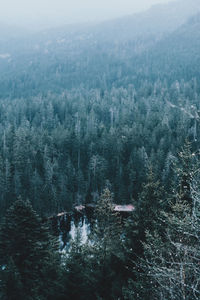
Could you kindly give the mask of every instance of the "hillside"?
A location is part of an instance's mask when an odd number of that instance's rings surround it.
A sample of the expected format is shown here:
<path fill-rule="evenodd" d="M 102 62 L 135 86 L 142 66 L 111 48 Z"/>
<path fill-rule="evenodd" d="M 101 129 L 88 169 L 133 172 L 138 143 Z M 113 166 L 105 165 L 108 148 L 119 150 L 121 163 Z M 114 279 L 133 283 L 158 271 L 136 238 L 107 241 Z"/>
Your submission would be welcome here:
<path fill-rule="evenodd" d="M 82 84 L 92 88 L 101 86 L 103 77 L 109 87 L 116 83 L 120 76 L 120 82 L 123 82 L 123 77 L 127 77 L 127 73 L 137 73 L 140 68 L 144 63 L 148 65 L 148 56 L 152 57 L 161 56 L 166 60 L 169 55 L 162 52 L 162 43 L 164 51 L 171 48 L 174 51 L 180 51 L 178 44 L 178 36 L 182 34 L 178 28 L 185 28 L 192 40 L 194 36 L 190 35 L 191 25 L 187 24 L 187 19 L 199 11 L 199 1 L 193 0 L 189 2 L 185 0 L 162 5 L 155 6 L 146 12 L 98 24 L 86 24 L 70 26 L 44 31 L 40 33 L 31 34 L 23 33 L 25 37 L 21 39 L 18 31 L 18 37 L 10 39 L 10 27 L 6 31 L 3 26 L 4 36 L 4 40 L 0 44 L 0 64 L 2 75 L 0 82 L 0 92 L 2 96 L 13 96 L 9 86 L 9 82 L 14 80 L 16 85 L 15 96 L 21 96 L 24 89 L 24 96 L 28 92 L 36 94 L 40 91 L 48 92 L 48 90 L 61 91 L 65 88 L 71 88 L 79 86 Z M 190 46 L 196 48 L 195 44 L 187 43 L 187 37 L 181 40 L 183 44 L 181 48 Z M 7 37 L 7 41 L 5 41 L 6 32 L 8 32 Z M 194 34 L 198 33 L 194 27 Z M 30 85 L 34 84 L 34 91 Z M 23 80 L 23 89 L 22 87 L 21 80 Z M 131 67 L 134 60 L 134 67 Z M 190 59 L 195 59 L 192 55 Z M 160 71 L 155 70 L 156 74 Z"/>
<path fill-rule="evenodd" d="M 155 76 L 159 76 L 163 77 L 171 74 L 173 81 L 181 77 L 187 80 L 192 77 L 199 77 L 199 69 L 200 57 L 199 53 L 200 45 L 200 14 L 197 14 L 179 28 L 174 32 L 154 45 L 150 51 L 146 54 L 147 56 L 143 62 L 147 65 L 150 60 L 151 64 L 150 74 L 155 73 Z M 143 60 L 143 58 L 140 59 Z"/>

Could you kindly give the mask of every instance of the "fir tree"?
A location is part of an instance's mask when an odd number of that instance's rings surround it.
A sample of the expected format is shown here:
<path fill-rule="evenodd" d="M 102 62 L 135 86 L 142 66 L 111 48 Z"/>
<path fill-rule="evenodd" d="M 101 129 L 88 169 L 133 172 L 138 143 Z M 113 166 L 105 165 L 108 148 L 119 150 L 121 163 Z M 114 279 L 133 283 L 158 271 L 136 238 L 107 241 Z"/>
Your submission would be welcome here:
<path fill-rule="evenodd" d="M 199 240 L 200 228 L 200 223 L 199 219 L 200 213 L 200 194 L 198 185 L 199 177 L 198 163 L 194 164 L 193 159 L 194 157 L 191 152 L 189 143 L 187 143 L 180 155 L 182 164 L 178 170 L 178 174 L 179 184 L 173 198 L 169 211 L 163 211 L 160 215 L 160 221 L 161 225 L 164 230 L 161 234 L 157 229 L 153 232 L 148 231 L 146 235 L 146 242 L 144 248 L 145 259 L 140 265 L 145 273 L 152 299 L 170 299 L 175 300 L 180 299 L 195 300 L 200 298 L 200 283 L 199 279 L 200 271 L 200 244 Z M 193 171 L 195 167 L 196 172 Z"/>
<path fill-rule="evenodd" d="M 40 219 L 32 208 L 29 202 L 25 202 L 18 200 L 9 209 L 0 230 L 0 249 L 1 281 L 2 290 L 5 298 L 8 297 L 9 290 L 10 278 L 14 279 L 13 283 L 23 296 L 26 299 L 54 299 L 55 293 L 58 289 L 59 281 L 59 258 L 57 252 L 57 247 L 46 226 L 42 224 Z M 9 296 L 9 299 L 18 299 L 13 294 L 13 298 Z M 56 284 L 54 280 L 58 281 Z"/>
<path fill-rule="evenodd" d="M 175 167 L 175 171 L 177 175 L 178 179 L 178 192 L 179 196 L 183 202 L 186 202 L 190 207 L 192 211 L 192 207 L 193 203 L 192 200 L 192 189 L 191 187 L 195 172 L 198 171 L 198 167 L 199 165 L 196 160 L 196 156 L 195 153 L 192 153 L 191 148 L 192 148 L 191 144 L 187 139 L 178 155 L 179 157 L 179 164 Z"/>
<path fill-rule="evenodd" d="M 137 222 L 138 232 L 138 237 L 140 241 L 144 241 L 145 239 L 145 233 L 147 230 L 152 231 L 157 227 L 158 223 L 158 219 L 160 210 L 165 206 L 164 199 L 164 192 L 162 187 L 159 181 L 155 179 L 155 175 L 154 174 L 151 166 L 150 166 L 147 174 L 147 178 L 146 182 L 143 186 L 143 189 L 139 197 L 138 201 L 136 205 L 136 213 L 135 222 Z"/>
<path fill-rule="evenodd" d="M 91 262 L 90 252 L 87 244 L 82 244 L 81 235 L 79 229 L 77 228 L 74 239 L 71 243 L 69 251 L 66 258 L 66 264 L 65 268 L 66 272 L 64 283 L 65 288 L 66 292 L 66 298 L 70 300 L 73 299 L 81 300 L 88 299 L 94 300 L 95 298 L 93 283 L 93 279 L 92 272 L 94 271 Z"/>
<path fill-rule="evenodd" d="M 123 260 L 122 233 L 121 220 L 118 214 L 114 210 L 112 195 L 107 187 L 102 194 L 98 202 L 96 209 L 96 224 L 94 225 L 93 232 L 91 237 L 92 243 L 91 247 L 92 253 L 92 263 L 94 270 L 93 276 L 96 282 L 96 291 L 97 299 L 115 299 L 121 295 L 122 283 L 123 280 L 121 272 L 123 268 Z"/>

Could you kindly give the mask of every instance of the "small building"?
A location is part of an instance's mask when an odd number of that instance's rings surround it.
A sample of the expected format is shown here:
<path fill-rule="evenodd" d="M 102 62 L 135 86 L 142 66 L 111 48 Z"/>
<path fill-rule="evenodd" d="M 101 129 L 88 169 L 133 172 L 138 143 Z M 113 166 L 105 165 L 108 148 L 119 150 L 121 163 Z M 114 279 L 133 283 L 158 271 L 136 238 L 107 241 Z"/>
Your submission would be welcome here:
<path fill-rule="evenodd" d="M 132 204 L 124 205 L 120 205 L 114 204 L 113 206 L 113 210 L 120 213 L 130 213 L 134 211 L 135 209 L 135 208 Z M 94 211 L 96 207 L 96 204 L 92 203 L 88 203 L 90 204 L 75 206 L 74 209 L 76 212 L 82 213 L 86 210 L 84 209 Z"/>
<path fill-rule="evenodd" d="M 130 212 L 132 212 L 136 209 L 135 208 L 133 205 L 129 204 L 127 205 L 114 205 L 114 211 L 119 212 L 128 212 L 126 213 Z"/>

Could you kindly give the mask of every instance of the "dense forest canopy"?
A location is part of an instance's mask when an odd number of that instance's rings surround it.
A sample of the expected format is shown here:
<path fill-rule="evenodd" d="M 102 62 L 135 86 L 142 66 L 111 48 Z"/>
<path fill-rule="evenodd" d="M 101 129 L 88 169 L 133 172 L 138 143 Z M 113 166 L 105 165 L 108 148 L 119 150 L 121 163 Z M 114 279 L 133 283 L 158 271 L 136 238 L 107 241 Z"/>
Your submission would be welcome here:
<path fill-rule="evenodd" d="M 42 257 L 49 259 L 45 254 L 48 248 L 53 261 L 52 274 L 57 274 L 57 285 L 52 285 L 53 280 L 51 276 L 45 286 L 52 286 L 50 294 L 41 292 L 42 286 L 35 284 L 28 297 L 25 280 L 35 280 L 25 276 L 24 271 L 13 251 L 1 263 L 2 299 L 56 299 L 55 293 L 59 299 L 100 299 L 104 300 L 129 299 L 163 299 L 200 299 L 199 267 L 191 268 L 194 261 L 199 261 L 199 199 L 198 176 L 200 136 L 200 2 L 184 0 L 154 7 L 144 13 L 98 24 L 73 25 L 30 34 L 4 27 L 0 41 L 0 216 L 3 221 L 0 236 L 0 250 L 5 256 L 5 241 L 11 239 L 7 249 L 16 247 L 13 233 L 15 225 L 20 227 L 20 217 L 30 227 L 35 240 L 40 239 Z M 78 230 L 64 264 L 55 254 L 57 247 L 53 237 L 51 246 L 47 242 L 49 233 L 40 220 L 64 211 L 71 211 L 75 205 L 95 203 L 97 221 L 88 244 L 82 245 Z M 135 204 L 135 213 L 123 223 L 119 216 L 113 213 L 112 204 Z M 7 288 L 12 280 L 16 283 L 14 296 L 9 294 Z M 44 264 L 42 271 L 46 276 L 51 266 Z M 43 243 L 37 231 L 36 226 L 42 230 L 44 237 Z M 28 223 L 24 211 L 32 217 Z M 80 290 L 76 291 L 76 281 L 80 282 Z M 30 242 L 27 246 L 31 248 L 34 242 Z M 190 275 L 193 269 L 194 277 Z"/>
<path fill-rule="evenodd" d="M 2 177 L 0 206 L 2 214 L 16 197 L 28 198 L 40 214 L 47 214 L 71 208 L 73 204 L 95 201 L 105 186 L 109 182 L 117 203 L 126 203 L 137 199 L 146 175 L 146 168 L 149 163 L 154 165 L 155 173 L 167 188 L 171 177 L 170 169 L 184 140 L 187 136 L 193 143 L 194 150 L 198 148 L 199 114 L 199 48 L 200 18 L 198 14 L 193 17 L 196 1 L 188 10 L 188 3 L 175 2 L 162 8 L 162 20 L 155 18 L 160 13 L 157 6 L 139 17 L 138 15 L 96 25 L 74 26 L 46 31 L 29 36 L 1 42 L 0 63 L 2 72 L 0 81 L 1 111 L 1 171 Z M 159 33 L 157 24 L 153 25 L 153 18 L 160 22 Z M 171 13 L 180 5 L 179 15 Z M 146 31 L 150 23 L 153 30 Z M 166 27 L 170 20 L 171 28 Z"/>

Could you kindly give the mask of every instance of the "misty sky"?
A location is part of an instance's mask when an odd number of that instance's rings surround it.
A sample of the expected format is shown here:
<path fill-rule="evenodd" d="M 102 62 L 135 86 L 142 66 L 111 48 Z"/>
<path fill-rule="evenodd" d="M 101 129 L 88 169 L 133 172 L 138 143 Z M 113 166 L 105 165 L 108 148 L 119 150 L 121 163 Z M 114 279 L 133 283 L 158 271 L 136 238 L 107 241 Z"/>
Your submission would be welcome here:
<path fill-rule="evenodd" d="M 133 13 L 147 9 L 154 4 L 170 2 L 176 0 L 0 0 L 0 22 L 19 25 L 25 24 L 28 25 L 35 23 L 36 26 L 48 25 L 52 26 L 56 25 L 81 22 L 96 21 L 109 19 Z"/>

